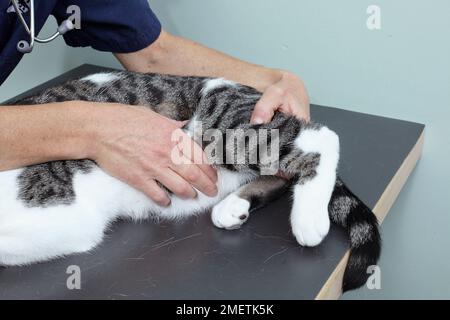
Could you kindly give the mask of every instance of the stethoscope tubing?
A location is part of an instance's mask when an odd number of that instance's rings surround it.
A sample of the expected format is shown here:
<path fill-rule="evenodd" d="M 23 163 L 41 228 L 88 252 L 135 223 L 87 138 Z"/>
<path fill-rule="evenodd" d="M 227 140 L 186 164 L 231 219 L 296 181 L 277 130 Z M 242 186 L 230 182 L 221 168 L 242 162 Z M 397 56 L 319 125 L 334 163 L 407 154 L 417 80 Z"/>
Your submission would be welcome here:
<path fill-rule="evenodd" d="M 30 6 L 30 26 L 28 26 L 22 13 L 19 7 L 17 0 L 12 0 L 12 4 L 21 23 L 26 31 L 30 37 L 30 41 L 29 43 L 23 40 L 18 43 L 18 50 L 23 53 L 30 52 L 33 48 L 35 42 L 42 43 L 48 43 L 52 41 L 62 34 L 61 27 L 51 36 L 47 38 L 42 39 L 35 36 L 35 25 L 34 4 L 34 0 L 29 0 Z M 69 23 L 67 19 L 61 25 Z M 69 30 L 74 26 L 70 26 Z M 28 50 L 23 48 L 28 47 Z"/>

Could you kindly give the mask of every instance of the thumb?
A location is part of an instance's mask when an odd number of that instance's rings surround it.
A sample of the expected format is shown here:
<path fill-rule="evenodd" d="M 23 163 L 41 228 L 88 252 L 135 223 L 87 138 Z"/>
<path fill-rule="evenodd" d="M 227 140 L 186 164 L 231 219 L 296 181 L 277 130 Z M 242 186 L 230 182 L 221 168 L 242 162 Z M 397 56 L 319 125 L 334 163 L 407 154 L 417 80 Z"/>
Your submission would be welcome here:
<path fill-rule="evenodd" d="M 262 96 L 255 106 L 254 110 L 252 114 L 251 121 L 252 124 L 259 124 L 266 123 L 271 121 L 275 111 L 279 108 L 280 104 L 279 97 L 274 94 L 270 91 L 266 91 Z"/>
<path fill-rule="evenodd" d="M 180 127 L 184 127 L 189 121 L 190 120 L 186 120 L 182 121 L 177 121 L 177 123 L 179 126 Z"/>
<path fill-rule="evenodd" d="M 170 122 L 171 122 L 176 125 L 175 126 L 179 128 L 183 128 L 189 121 L 189 120 L 180 121 L 171 119 L 169 117 Z"/>
<path fill-rule="evenodd" d="M 163 122 L 168 123 L 172 123 L 170 124 L 177 126 L 175 127 L 181 128 L 186 124 L 190 121 L 189 120 L 185 120 L 181 121 L 175 120 L 166 116 L 153 111 L 153 114 Z"/>
<path fill-rule="evenodd" d="M 264 106 L 256 105 L 251 117 L 250 123 L 253 124 L 261 124 L 270 122 L 272 118 L 274 113 L 273 110 L 269 109 L 269 112 L 265 110 Z"/>

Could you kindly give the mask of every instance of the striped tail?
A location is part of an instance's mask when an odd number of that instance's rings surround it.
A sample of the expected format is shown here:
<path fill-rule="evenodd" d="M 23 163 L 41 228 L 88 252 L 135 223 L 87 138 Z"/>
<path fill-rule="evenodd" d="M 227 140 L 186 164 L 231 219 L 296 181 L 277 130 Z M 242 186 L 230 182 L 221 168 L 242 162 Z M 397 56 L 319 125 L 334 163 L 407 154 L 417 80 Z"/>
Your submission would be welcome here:
<path fill-rule="evenodd" d="M 350 254 L 344 275 L 342 288 L 343 292 L 358 288 L 365 284 L 369 276 L 367 272 L 368 267 L 376 264 L 379 258 L 381 250 L 381 241 L 378 226 L 377 218 L 369 208 L 345 186 L 345 185 L 338 177 L 329 206 L 330 220 L 340 226 L 344 227 L 347 231 L 350 242 Z"/>

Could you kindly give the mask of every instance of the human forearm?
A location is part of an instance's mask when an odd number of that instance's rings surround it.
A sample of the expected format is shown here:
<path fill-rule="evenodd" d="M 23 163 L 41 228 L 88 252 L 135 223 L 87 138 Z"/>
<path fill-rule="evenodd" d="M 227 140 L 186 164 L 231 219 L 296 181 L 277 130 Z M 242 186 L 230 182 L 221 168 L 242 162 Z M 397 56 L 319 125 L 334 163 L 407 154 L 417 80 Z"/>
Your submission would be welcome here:
<path fill-rule="evenodd" d="M 237 59 L 213 49 L 208 48 L 193 41 L 184 38 L 171 35 L 163 31 L 157 41 L 149 47 L 131 55 L 129 54 L 117 54 L 118 58 L 127 69 L 140 72 L 155 72 L 182 75 L 192 75 L 214 77 L 221 77 L 251 86 L 263 92 L 267 87 L 280 80 L 282 76 L 282 71 L 268 68 Z"/>
<path fill-rule="evenodd" d="M 81 159 L 86 157 L 89 149 L 90 134 L 89 123 L 89 105 L 82 102 L 71 101 L 67 102 L 47 104 L 36 106 L 0 106 L 0 171 L 21 167 L 37 163 L 41 163 L 53 160 L 74 159 Z"/>
<path fill-rule="evenodd" d="M 252 117 L 252 123 L 269 122 L 275 111 L 279 111 L 294 115 L 300 118 L 309 120 L 310 115 L 308 94 L 302 80 L 291 72 L 268 68 L 243 61 L 206 47 L 187 39 L 171 35 L 163 31 L 157 41 L 148 47 L 140 51 L 127 54 L 117 54 L 116 56 L 126 69 L 141 72 L 155 72 L 182 75 L 192 75 L 214 77 L 221 77 L 254 87 L 263 93 L 262 98 L 255 107 Z"/>
<path fill-rule="evenodd" d="M 180 150 L 178 143 L 172 140 L 172 133 L 177 129 L 186 142 L 191 139 L 180 129 L 184 123 L 166 118 L 146 108 L 112 103 L 72 102 L 45 104 L 34 106 L 10 106 L 0 107 L 0 171 L 56 160 L 75 159 L 90 159 L 95 161 L 104 171 L 141 191 L 161 205 L 166 205 L 170 202 L 166 192 L 159 187 L 156 180 L 165 185 L 169 190 L 182 197 L 193 197 L 197 194 L 193 187 L 208 195 L 213 196 L 217 193 L 216 183 L 217 177 L 213 169 L 205 164 L 193 164 L 189 166 L 173 163 L 171 157 L 173 149 Z M 189 163 L 203 155 L 198 145 L 182 151 Z"/>

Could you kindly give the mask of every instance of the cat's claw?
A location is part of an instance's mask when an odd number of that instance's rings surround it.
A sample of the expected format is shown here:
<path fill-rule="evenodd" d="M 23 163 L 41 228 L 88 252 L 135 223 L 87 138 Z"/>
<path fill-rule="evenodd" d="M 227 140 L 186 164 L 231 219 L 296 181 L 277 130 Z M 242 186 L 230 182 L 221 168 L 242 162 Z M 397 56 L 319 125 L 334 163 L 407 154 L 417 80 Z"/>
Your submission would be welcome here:
<path fill-rule="evenodd" d="M 241 198 L 234 194 L 230 194 L 224 199 L 216 205 L 214 207 L 212 211 L 212 219 L 213 223 L 216 227 L 231 230 L 240 228 L 242 224 L 246 222 L 249 216 L 249 212 L 250 205 L 249 201 Z"/>

